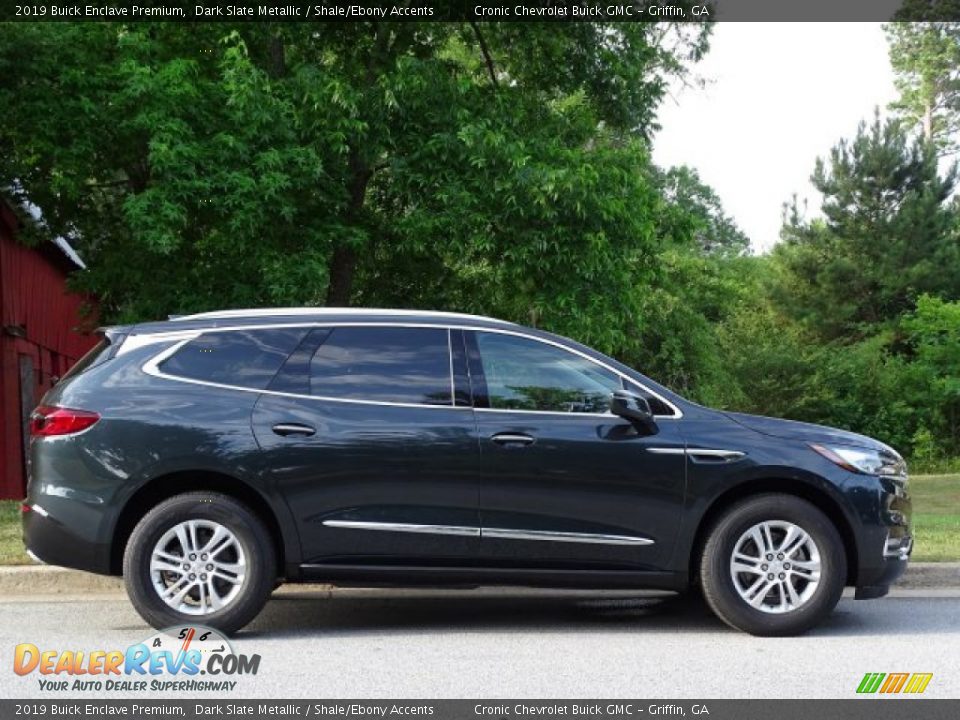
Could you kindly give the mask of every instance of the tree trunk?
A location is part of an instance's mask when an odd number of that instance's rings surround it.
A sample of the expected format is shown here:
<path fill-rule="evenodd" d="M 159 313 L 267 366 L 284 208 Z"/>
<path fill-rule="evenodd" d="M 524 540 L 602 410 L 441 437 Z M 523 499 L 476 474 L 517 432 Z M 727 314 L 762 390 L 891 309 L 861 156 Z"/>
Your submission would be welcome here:
<path fill-rule="evenodd" d="M 355 250 L 349 246 L 341 245 L 334 250 L 329 269 L 329 281 L 326 305 L 330 307 L 349 307 L 354 274 L 357 260 L 357 255 Z"/>
<path fill-rule="evenodd" d="M 349 306 L 356 268 L 359 257 L 358 249 L 354 246 L 338 245 L 334 248 L 329 267 L 329 282 L 326 300 L 326 306 L 344 307 Z M 361 222 L 368 184 L 374 172 L 373 163 L 370 158 L 376 153 L 369 150 L 362 152 L 355 144 L 351 144 L 349 155 L 349 177 L 348 186 L 349 200 L 345 215 L 348 225 L 355 225 Z M 375 33 L 374 48 L 368 57 L 366 71 L 366 92 L 376 87 L 378 67 L 383 63 L 390 50 L 392 32 L 378 23 L 374 23 Z"/>
<path fill-rule="evenodd" d="M 270 40 L 269 45 L 269 69 L 270 75 L 274 78 L 280 78 L 286 74 L 285 49 L 283 39 L 278 35 L 273 36 Z"/>
<path fill-rule="evenodd" d="M 349 306 L 355 272 L 359 254 L 354 247 L 346 245 L 337 245 L 334 250 L 329 267 L 329 282 L 326 302 L 326 306 L 343 307 Z M 359 221 L 365 201 L 366 191 L 373 171 L 356 150 L 352 149 L 350 155 L 350 165 L 349 202 L 346 213 L 347 225 L 354 224 Z"/>

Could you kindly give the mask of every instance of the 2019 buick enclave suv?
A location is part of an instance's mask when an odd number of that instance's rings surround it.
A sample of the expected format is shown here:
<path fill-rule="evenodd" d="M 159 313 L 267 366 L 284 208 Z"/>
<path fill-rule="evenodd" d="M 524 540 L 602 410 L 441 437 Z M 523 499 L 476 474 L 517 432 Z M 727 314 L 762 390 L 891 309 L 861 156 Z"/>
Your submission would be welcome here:
<path fill-rule="evenodd" d="M 45 562 L 123 577 L 139 614 L 158 628 L 194 619 L 231 633 L 256 617 L 277 582 L 317 581 L 349 585 L 503 585 L 684 590 L 699 582 L 711 608 L 730 625 L 758 635 L 794 634 L 810 628 L 834 608 L 845 585 L 855 586 L 857 598 L 880 597 L 905 568 L 912 545 L 906 466 L 896 451 L 871 438 L 825 427 L 709 409 L 693 404 L 630 368 L 572 340 L 507 322 L 453 313 L 305 308 L 208 313 L 104 330 L 102 342 L 48 393 L 32 416 L 30 478 L 23 518 L 29 550 Z"/>

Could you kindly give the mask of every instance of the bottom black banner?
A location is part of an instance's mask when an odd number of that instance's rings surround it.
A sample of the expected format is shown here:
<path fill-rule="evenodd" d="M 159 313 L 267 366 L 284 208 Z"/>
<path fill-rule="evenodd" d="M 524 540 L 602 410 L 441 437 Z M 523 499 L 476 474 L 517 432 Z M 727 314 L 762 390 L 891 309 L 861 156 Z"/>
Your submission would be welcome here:
<path fill-rule="evenodd" d="M 223 717 L 259 718 L 328 718 L 362 720 L 426 718 L 433 720 L 454 720 L 550 718 L 614 719 L 621 720 L 672 718 L 708 718 L 712 720 L 851 720 L 953 720 L 960 717 L 960 700 L 934 700 L 900 697 L 890 698 L 835 700 L 557 700 L 186 700 L 0 700 L 0 718 L 52 718 L 75 717 L 89 718 L 124 717 L 206 718 Z"/>

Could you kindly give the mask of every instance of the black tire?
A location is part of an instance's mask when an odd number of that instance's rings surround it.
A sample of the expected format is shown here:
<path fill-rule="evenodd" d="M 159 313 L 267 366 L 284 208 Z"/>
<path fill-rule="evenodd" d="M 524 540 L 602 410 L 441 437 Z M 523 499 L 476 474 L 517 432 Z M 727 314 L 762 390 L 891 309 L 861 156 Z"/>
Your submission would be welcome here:
<path fill-rule="evenodd" d="M 764 494 L 748 498 L 729 508 L 712 527 L 708 533 L 700 562 L 700 577 L 703 594 L 709 606 L 718 617 L 734 628 L 759 636 L 789 636 L 803 633 L 822 621 L 834 609 L 840 598 L 846 581 L 847 567 L 845 550 L 841 537 L 832 522 L 814 505 L 795 496 L 783 494 Z M 747 602 L 737 589 L 730 565 L 737 542 L 750 529 L 762 522 L 789 522 L 807 532 L 819 551 L 821 567 L 819 584 L 798 607 L 776 614 L 758 609 Z M 779 588 L 774 588 L 765 596 L 771 605 L 775 604 Z M 794 587 L 807 588 L 806 581 L 794 581 Z M 742 585 L 753 576 L 739 575 Z M 758 581 L 764 582 L 757 596 L 767 584 L 763 576 Z"/>
<path fill-rule="evenodd" d="M 160 503 L 146 514 L 135 527 L 125 548 L 123 572 L 127 592 L 136 610 L 149 624 L 158 629 L 186 623 L 209 626 L 229 635 L 247 624 L 261 611 L 277 580 L 275 551 L 268 531 L 259 518 L 245 505 L 231 497 L 213 492 L 192 492 L 175 496 Z M 247 569 L 238 591 L 223 608 L 203 614 L 184 613 L 166 604 L 155 588 L 150 568 L 153 549 L 166 532 L 180 523 L 189 520 L 214 521 L 233 533 L 244 553 Z"/>

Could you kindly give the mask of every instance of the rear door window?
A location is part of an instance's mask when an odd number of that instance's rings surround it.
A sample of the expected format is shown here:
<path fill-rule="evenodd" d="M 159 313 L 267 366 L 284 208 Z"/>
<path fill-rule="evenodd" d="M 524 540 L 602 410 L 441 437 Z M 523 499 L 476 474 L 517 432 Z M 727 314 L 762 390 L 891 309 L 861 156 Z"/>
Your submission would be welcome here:
<path fill-rule="evenodd" d="M 452 382 L 449 331 L 445 328 L 366 327 L 334 327 L 313 355 L 309 367 L 311 395 L 349 400 L 426 405 L 452 405 Z"/>
<path fill-rule="evenodd" d="M 267 387 L 273 377 L 306 335 L 310 328 L 266 328 L 268 329 L 235 330 L 205 333 L 190 341 L 174 354 L 159 365 L 159 371 L 169 375 L 223 385 L 261 390 Z"/>

